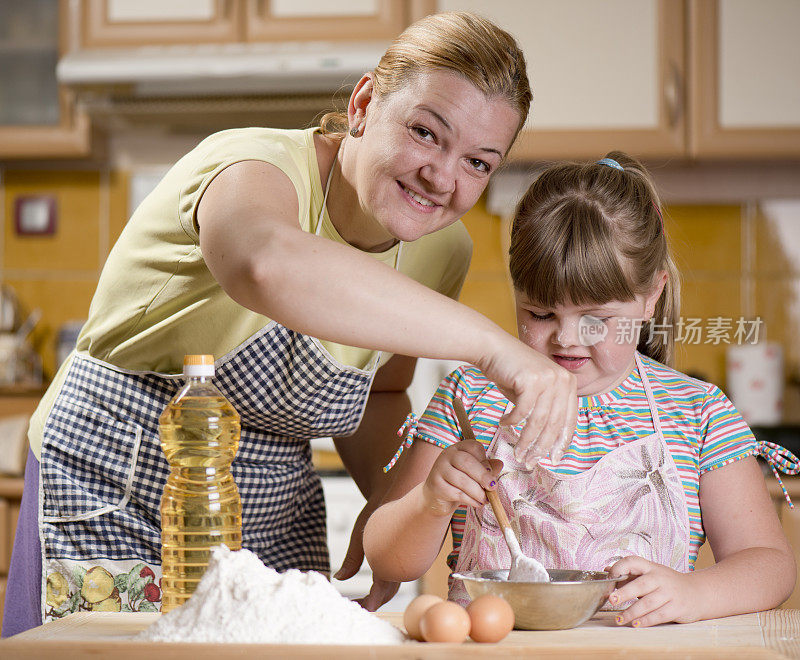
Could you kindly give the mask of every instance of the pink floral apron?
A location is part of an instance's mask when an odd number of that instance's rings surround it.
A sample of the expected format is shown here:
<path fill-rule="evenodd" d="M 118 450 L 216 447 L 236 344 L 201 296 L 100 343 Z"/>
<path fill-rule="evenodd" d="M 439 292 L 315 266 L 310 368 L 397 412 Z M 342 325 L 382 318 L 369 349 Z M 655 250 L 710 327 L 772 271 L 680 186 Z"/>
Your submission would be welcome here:
<path fill-rule="evenodd" d="M 551 469 L 549 459 L 544 459 L 530 471 L 518 463 L 513 454 L 515 439 L 512 429 L 499 427 L 487 450 L 488 457 L 501 459 L 505 466 L 498 480 L 498 492 L 512 525 L 518 531 L 522 552 L 539 560 L 546 568 L 600 571 L 625 556 L 637 555 L 682 572 L 689 570 L 689 515 L 680 475 L 664 438 L 653 395 L 644 367 L 636 354 L 636 363 L 649 404 L 655 433 L 621 445 L 604 456 L 589 469 L 578 474 L 558 474 Z M 480 509 L 468 508 L 463 537 L 454 572 L 462 572 L 510 567 L 510 554 L 489 504 Z M 449 598 L 463 604 L 470 602 L 462 581 L 450 579 Z"/>

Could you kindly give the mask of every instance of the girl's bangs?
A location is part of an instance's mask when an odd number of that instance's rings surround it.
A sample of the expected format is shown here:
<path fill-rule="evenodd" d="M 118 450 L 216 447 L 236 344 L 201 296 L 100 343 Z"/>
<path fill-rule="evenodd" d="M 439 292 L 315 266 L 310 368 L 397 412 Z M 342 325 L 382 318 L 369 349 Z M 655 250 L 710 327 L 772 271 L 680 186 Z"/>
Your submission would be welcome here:
<path fill-rule="evenodd" d="M 614 245 L 609 225 L 596 209 L 580 204 L 568 204 L 560 209 L 561 222 L 553 216 L 543 218 L 535 231 L 529 232 L 529 245 L 516 247 L 527 254 L 512 255 L 512 279 L 516 288 L 525 293 L 531 303 L 544 308 L 553 308 L 560 305 L 600 305 L 615 301 L 629 301 L 635 299 L 635 289 L 618 256 L 618 248 Z"/>

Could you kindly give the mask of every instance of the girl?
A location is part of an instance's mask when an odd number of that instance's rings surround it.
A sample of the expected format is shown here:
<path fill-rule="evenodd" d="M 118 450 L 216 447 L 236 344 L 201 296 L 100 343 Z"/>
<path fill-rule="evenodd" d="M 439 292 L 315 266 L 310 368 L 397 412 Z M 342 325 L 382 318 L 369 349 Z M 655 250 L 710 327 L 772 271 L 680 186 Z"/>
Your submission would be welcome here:
<path fill-rule="evenodd" d="M 158 441 L 157 418 L 180 384 L 181 359 L 185 353 L 214 353 L 218 383 L 243 418 L 242 438 L 233 471 L 243 502 L 243 543 L 272 568 L 329 571 L 322 489 L 310 460 L 309 438 L 331 436 L 373 510 L 384 493 L 379 458 L 386 455 L 374 438 L 388 438 L 409 410 L 406 389 L 418 356 L 460 359 L 480 365 L 525 412 L 534 406 L 550 420 L 549 439 L 575 422 L 562 402 L 575 390 L 570 375 L 456 300 L 468 266 L 472 242 L 459 218 L 475 204 L 525 122 L 531 98 L 524 57 L 511 35 L 472 13 L 433 14 L 411 26 L 392 43 L 374 70 L 364 74 L 350 97 L 347 114 L 323 117 L 322 126 L 299 131 L 249 127 L 213 134 L 178 162 L 134 213 L 105 263 L 77 348 L 61 368 L 32 419 L 26 483 L 6 599 L 5 636 L 81 608 L 155 610 L 159 605 L 160 548 L 159 503 L 169 469 Z M 94 602 L 83 597 L 80 576 L 90 570 L 107 586 L 130 575 L 150 585 L 147 600 L 135 589 Z M 359 518 L 341 578 L 353 576 L 362 562 L 361 537 L 366 514 Z M 364 604 L 374 610 L 397 586 L 376 584 Z M 455 319 L 463 332 L 449 332 Z"/>
<path fill-rule="evenodd" d="M 608 598 L 613 608 L 638 598 L 616 618 L 617 623 L 645 626 L 671 621 L 685 622 L 771 608 L 789 597 L 795 582 L 795 562 L 769 497 L 755 456 L 760 453 L 773 463 L 786 463 L 774 446 L 756 442 L 745 422 L 719 389 L 670 369 L 679 296 L 678 274 L 670 256 L 656 194 L 642 165 L 623 153 L 612 153 L 597 163 L 557 165 L 545 171 L 530 187 L 517 208 L 511 236 L 510 269 L 515 290 L 519 338 L 576 376 L 579 399 L 578 427 L 568 446 L 533 445 L 539 461 L 514 454 L 518 430 L 499 423 L 511 404 L 490 379 L 474 367 L 460 367 L 444 380 L 419 422 L 407 421 L 406 452 L 385 502 L 371 517 L 365 529 L 365 552 L 376 577 L 407 581 L 421 576 L 436 558 L 449 525 L 455 546 L 448 563 L 457 572 L 510 566 L 510 557 L 483 491 L 495 488 L 520 536 L 523 551 L 549 568 L 608 570 L 615 576 L 633 576 Z M 479 441 L 459 443 L 460 434 L 452 404 L 457 396 L 464 404 Z M 692 572 L 697 553 L 707 535 L 717 562 L 712 568 Z M 451 579 L 450 599 L 467 601 L 462 584 Z"/>

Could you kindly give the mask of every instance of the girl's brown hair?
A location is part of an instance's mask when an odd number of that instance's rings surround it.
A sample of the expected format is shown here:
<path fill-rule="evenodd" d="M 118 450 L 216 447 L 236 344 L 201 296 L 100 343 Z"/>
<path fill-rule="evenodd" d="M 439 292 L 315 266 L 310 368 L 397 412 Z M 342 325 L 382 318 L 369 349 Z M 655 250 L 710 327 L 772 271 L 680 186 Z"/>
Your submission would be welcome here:
<path fill-rule="evenodd" d="M 421 72 L 444 69 L 453 71 L 463 76 L 488 97 L 497 97 L 508 102 L 519 112 L 520 120 L 515 137 L 526 121 L 532 98 L 524 56 L 515 39 L 508 33 L 486 19 L 468 12 L 445 12 L 430 15 L 412 24 L 393 41 L 374 70 L 374 90 L 380 98 L 400 89 Z M 331 135 L 344 135 L 348 128 L 347 113 L 329 112 L 322 117 L 320 124 L 323 133 Z"/>
<path fill-rule="evenodd" d="M 636 295 L 651 292 L 660 271 L 667 270 L 667 282 L 655 308 L 653 318 L 642 329 L 637 350 L 665 364 L 672 364 L 674 349 L 674 334 L 679 312 L 680 281 L 678 271 L 670 254 L 658 197 L 649 174 L 638 161 L 625 153 L 613 151 L 604 158 L 615 160 L 622 169 L 598 162 L 584 164 L 566 163 L 548 168 L 534 181 L 518 204 L 513 222 L 510 249 L 510 271 L 513 285 L 536 304 L 548 309 L 563 304 L 584 305 L 633 300 Z"/>

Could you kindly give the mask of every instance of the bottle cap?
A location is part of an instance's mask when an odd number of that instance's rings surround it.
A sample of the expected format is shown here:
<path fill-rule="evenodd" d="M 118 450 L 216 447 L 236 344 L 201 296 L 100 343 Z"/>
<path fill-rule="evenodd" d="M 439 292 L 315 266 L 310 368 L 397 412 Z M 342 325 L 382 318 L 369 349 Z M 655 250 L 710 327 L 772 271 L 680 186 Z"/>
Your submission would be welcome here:
<path fill-rule="evenodd" d="M 206 376 L 210 377 L 214 375 L 214 355 L 186 355 L 184 359 L 183 375 L 188 376 Z"/>

